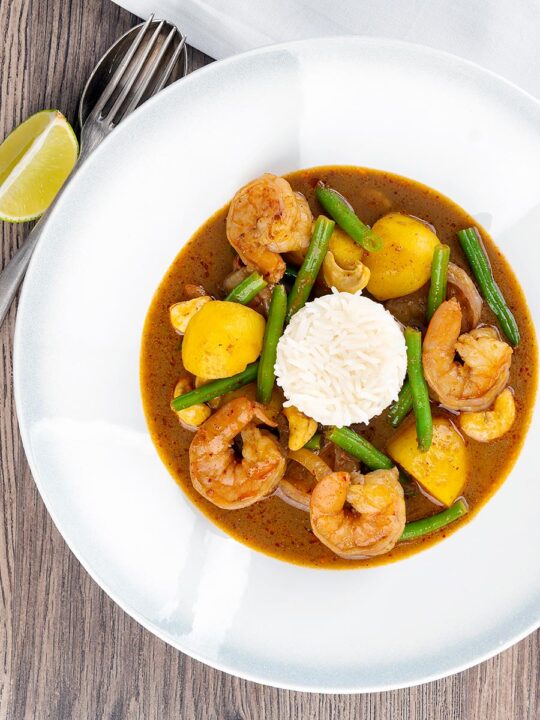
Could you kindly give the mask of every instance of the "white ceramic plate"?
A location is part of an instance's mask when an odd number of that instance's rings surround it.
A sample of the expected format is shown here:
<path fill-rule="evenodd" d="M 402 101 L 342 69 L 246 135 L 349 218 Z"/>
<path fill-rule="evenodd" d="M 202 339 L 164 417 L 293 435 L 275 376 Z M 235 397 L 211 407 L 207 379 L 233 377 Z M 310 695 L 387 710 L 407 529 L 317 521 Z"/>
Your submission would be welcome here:
<path fill-rule="evenodd" d="M 259 554 L 224 535 L 189 503 L 160 462 L 147 431 L 139 393 L 139 348 L 144 317 L 155 288 L 178 251 L 200 224 L 247 180 L 267 170 L 279 173 L 320 164 L 358 164 L 408 175 L 442 191 L 478 217 L 506 253 L 526 291 L 537 322 L 540 310 L 540 105 L 510 84 L 470 64 L 431 50 L 393 42 L 340 38 L 296 43 L 256 51 L 204 68 L 148 103 L 111 136 L 81 170 L 52 217 L 29 270 L 20 304 L 15 345 L 15 390 L 22 437 L 34 477 L 54 521 L 83 565 L 116 602 L 148 629 L 186 653 L 220 669 L 267 684 L 303 690 L 337 692 L 375 691 L 420 683 L 463 669 L 505 648 L 539 626 L 540 613 L 538 448 L 540 444 L 540 424 L 537 412 L 526 445 L 510 478 L 474 521 L 434 548 L 396 564 L 367 570 L 328 572 L 296 567 Z"/>

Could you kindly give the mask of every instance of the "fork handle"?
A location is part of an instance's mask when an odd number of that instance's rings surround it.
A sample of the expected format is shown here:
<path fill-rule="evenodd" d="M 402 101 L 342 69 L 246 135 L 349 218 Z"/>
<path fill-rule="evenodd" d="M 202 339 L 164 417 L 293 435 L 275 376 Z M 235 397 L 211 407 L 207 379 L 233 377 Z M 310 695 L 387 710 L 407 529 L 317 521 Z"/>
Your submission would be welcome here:
<path fill-rule="evenodd" d="M 0 274 L 0 328 L 6 316 L 13 300 L 24 277 L 32 255 L 41 234 L 44 223 L 40 221 L 33 229 L 5 268 Z"/>
<path fill-rule="evenodd" d="M 42 234 L 48 218 L 60 197 L 77 172 L 82 163 L 101 141 L 102 137 L 96 137 L 90 142 L 81 142 L 80 151 L 76 165 L 60 189 L 49 207 L 25 239 L 21 246 L 0 274 L 0 327 L 1 327 L 25 274 L 36 246 Z"/>

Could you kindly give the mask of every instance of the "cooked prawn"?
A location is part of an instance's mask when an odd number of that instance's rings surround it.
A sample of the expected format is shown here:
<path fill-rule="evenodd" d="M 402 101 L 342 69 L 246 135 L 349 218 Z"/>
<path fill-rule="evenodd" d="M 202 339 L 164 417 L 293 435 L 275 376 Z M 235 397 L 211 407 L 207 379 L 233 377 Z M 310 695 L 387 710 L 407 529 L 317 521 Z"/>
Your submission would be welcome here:
<path fill-rule="evenodd" d="M 285 471 L 285 459 L 275 438 L 269 433 L 255 426 L 258 421 L 274 428 L 275 424 L 266 414 L 262 405 L 243 397 L 232 400 L 214 413 L 196 432 L 189 449 L 190 473 L 193 485 L 200 494 L 218 507 L 231 510 L 248 506 L 269 495 L 274 491 Z M 242 460 L 236 457 L 232 444 L 235 437 L 240 434 L 242 439 Z"/>
<path fill-rule="evenodd" d="M 479 412 L 469 412 L 461 413 L 459 417 L 459 425 L 463 432 L 470 437 L 479 442 L 490 442 L 501 437 L 510 430 L 515 420 L 516 412 L 514 397 L 510 388 L 505 388 L 499 396 L 497 397 L 493 406 L 490 410 Z"/>
<path fill-rule="evenodd" d="M 467 333 L 460 335 L 462 312 L 457 300 L 453 298 L 442 303 L 433 316 L 428 327 L 423 345 L 423 367 L 426 380 L 433 393 L 443 406 L 453 410 L 468 411 L 479 411 L 487 409 L 508 383 L 513 349 L 506 343 L 500 340 L 496 329 L 490 326 L 478 327 Z M 455 361 L 455 352 L 457 352 L 464 364 Z"/>
<path fill-rule="evenodd" d="M 228 212 L 226 230 L 228 240 L 248 267 L 259 270 L 268 281 L 277 283 L 285 273 L 286 265 L 279 253 L 304 249 L 309 245 L 313 218 L 308 203 L 302 195 L 293 191 L 289 183 L 283 178 L 267 173 L 240 189 L 233 198 Z"/>
<path fill-rule="evenodd" d="M 358 473 L 334 472 L 328 475 L 318 482 L 311 495 L 310 508 L 310 518 L 313 531 L 320 541 L 338 555 L 347 559 L 352 559 L 375 556 L 389 552 L 399 540 L 405 526 L 406 513 L 403 489 L 398 480 L 398 471 L 396 467 L 389 470 L 377 470 L 364 475 Z"/>

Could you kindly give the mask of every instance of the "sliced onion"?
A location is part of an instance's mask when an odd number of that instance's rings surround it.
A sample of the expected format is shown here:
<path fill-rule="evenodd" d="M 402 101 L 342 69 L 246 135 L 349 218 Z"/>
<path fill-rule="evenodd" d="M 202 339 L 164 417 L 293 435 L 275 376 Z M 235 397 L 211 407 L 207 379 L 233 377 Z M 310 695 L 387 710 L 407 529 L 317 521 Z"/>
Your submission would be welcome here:
<path fill-rule="evenodd" d="M 294 451 L 289 451 L 289 459 L 293 460 L 301 465 L 311 473 L 315 478 L 318 481 L 332 472 L 327 463 L 315 453 L 304 448 Z M 308 513 L 310 502 L 310 493 L 304 490 L 299 489 L 295 484 L 283 477 L 276 490 L 275 494 L 289 504 Z"/>
<path fill-rule="evenodd" d="M 251 273 L 246 266 L 243 266 L 235 270 L 226 276 L 222 284 L 223 288 L 226 292 L 230 292 L 232 290 L 243 280 Z"/>
<path fill-rule="evenodd" d="M 335 450 L 334 471 L 344 471 L 350 473 L 352 479 L 352 474 L 357 472 L 359 468 L 359 463 L 341 448 L 337 445 L 334 445 Z"/>
<path fill-rule="evenodd" d="M 327 463 L 315 453 L 302 447 L 301 449 L 289 452 L 289 458 L 297 462 L 308 470 L 315 478 L 318 481 L 332 473 L 331 469 Z"/>
<path fill-rule="evenodd" d="M 305 512 L 309 512 L 310 500 L 310 493 L 302 490 L 286 479 L 282 479 L 279 484 L 274 494 L 290 505 Z"/>
<path fill-rule="evenodd" d="M 479 324 L 481 315 L 483 301 L 471 277 L 460 267 L 454 263 L 450 262 L 448 266 L 448 284 L 451 285 L 459 303 L 464 311 L 463 316 L 462 332 L 466 332 L 474 328 Z"/>

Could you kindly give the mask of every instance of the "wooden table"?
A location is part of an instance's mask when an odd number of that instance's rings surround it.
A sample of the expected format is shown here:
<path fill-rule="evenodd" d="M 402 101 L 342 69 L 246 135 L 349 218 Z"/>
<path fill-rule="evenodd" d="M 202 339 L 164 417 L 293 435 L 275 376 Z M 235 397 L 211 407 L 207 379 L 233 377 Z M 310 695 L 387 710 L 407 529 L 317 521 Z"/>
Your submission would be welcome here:
<path fill-rule="evenodd" d="M 324 696 L 277 690 L 238 679 L 200 664 L 155 638 L 119 609 L 82 569 L 51 522 L 30 475 L 18 433 L 12 389 L 12 344 L 16 310 L 14 306 L 0 333 L 0 626 L 0 720 L 53 719 L 61 720 L 128 719 L 221 719 L 226 720 L 310 718 L 397 720 L 536 720 L 540 717 L 540 634 L 536 633 L 509 650 L 468 672 L 417 688 L 365 696 Z M 74 122 L 79 96 L 91 68 L 108 46 L 138 20 L 107 0 L 0 0 L 0 139 L 25 117 L 43 108 L 59 108 Z M 29 227 L 1 224 L 0 267 L 4 265 L 27 234 Z M 191 68 L 210 63 L 210 58 L 190 49 Z"/>

